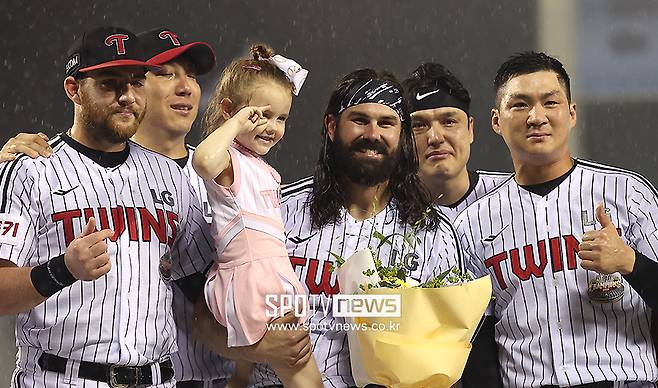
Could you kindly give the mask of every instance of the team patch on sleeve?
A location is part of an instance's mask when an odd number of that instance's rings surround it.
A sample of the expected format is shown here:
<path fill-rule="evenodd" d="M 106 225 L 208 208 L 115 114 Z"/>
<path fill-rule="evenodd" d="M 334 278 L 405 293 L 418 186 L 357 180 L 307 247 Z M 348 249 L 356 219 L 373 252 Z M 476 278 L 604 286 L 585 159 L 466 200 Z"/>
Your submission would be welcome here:
<path fill-rule="evenodd" d="M 0 244 L 18 245 L 25 240 L 28 226 L 28 221 L 23 216 L 6 213 L 0 213 Z"/>

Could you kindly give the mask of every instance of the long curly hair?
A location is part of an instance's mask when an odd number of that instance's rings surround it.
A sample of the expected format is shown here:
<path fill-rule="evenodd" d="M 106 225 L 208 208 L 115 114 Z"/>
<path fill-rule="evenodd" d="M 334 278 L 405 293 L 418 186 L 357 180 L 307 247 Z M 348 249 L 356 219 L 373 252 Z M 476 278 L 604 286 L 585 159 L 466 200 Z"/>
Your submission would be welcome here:
<path fill-rule="evenodd" d="M 403 113 L 399 146 L 399 162 L 388 182 L 388 189 L 391 195 L 391 201 L 397 209 L 400 221 L 411 226 L 418 225 L 422 228 L 435 229 L 440 221 L 438 214 L 433 210 L 431 197 L 420 181 L 417 175 L 419 166 L 410 123 L 410 115 L 407 107 L 404 103 L 402 109 Z M 329 138 L 326 126 L 323 119 L 322 140 L 323 142 L 314 173 L 313 190 L 309 199 L 312 225 L 313 229 L 318 229 L 328 224 L 335 223 L 341 219 L 341 209 L 345 202 L 346 198 L 341 179 L 344 175 L 336 166 L 334 142 Z M 353 85 L 371 79 L 384 80 L 396 86 L 402 92 L 402 88 L 395 76 L 388 72 L 378 72 L 372 69 L 367 68 L 357 70 L 348 74 L 339 80 L 330 98 L 324 117 L 333 115 L 338 123 L 340 117 L 338 113 L 341 102 Z M 340 132 L 340 127 L 335 130 Z"/>

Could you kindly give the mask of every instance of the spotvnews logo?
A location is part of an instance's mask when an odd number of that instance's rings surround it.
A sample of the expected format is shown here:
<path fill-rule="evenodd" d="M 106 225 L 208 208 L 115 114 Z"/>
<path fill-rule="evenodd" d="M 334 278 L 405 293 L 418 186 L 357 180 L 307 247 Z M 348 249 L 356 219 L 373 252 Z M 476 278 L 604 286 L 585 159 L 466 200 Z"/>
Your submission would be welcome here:
<path fill-rule="evenodd" d="M 401 317 L 401 310 L 400 295 L 366 295 L 344 294 L 335 294 L 331 299 L 325 298 L 320 298 L 316 299 L 314 305 L 319 307 L 326 315 L 331 307 L 334 317 L 354 318 L 359 317 Z M 280 317 L 291 311 L 297 317 L 306 317 L 309 309 L 309 299 L 304 295 L 289 295 L 269 294 L 265 296 L 266 314 L 267 318 L 275 318 Z M 317 295 L 311 295 L 308 297 L 317 297 Z"/>

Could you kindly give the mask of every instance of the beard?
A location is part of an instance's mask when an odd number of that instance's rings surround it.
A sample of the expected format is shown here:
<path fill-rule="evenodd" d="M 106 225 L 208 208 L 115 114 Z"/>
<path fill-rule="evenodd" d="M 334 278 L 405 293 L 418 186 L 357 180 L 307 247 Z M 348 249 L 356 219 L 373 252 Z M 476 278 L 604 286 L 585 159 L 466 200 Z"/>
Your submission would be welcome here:
<path fill-rule="evenodd" d="M 390 179 L 400 159 L 400 150 L 399 145 L 396 149 L 390 150 L 381 142 L 368 140 L 361 138 L 356 140 L 349 145 L 343 144 L 339 139 L 333 143 L 333 158 L 335 162 L 338 173 L 348 178 L 351 182 L 368 187 L 372 187 L 377 185 Z M 366 150 L 373 150 L 382 155 L 382 159 L 366 159 L 357 157 L 357 153 Z"/>
<path fill-rule="evenodd" d="M 145 110 L 134 104 L 130 107 L 119 107 L 117 108 L 103 107 L 85 98 L 81 97 L 81 120 L 84 127 L 92 137 L 101 140 L 114 144 L 125 143 L 135 134 L 144 116 Z M 126 120 L 119 117 L 116 113 L 130 111 L 133 116 L 133 120 Z"/>

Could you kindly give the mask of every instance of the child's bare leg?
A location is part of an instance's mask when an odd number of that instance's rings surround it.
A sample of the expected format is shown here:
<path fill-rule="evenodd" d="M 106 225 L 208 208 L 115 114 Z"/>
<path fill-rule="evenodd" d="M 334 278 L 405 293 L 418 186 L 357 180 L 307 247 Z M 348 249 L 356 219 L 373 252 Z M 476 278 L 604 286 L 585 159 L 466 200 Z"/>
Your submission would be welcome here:
<path fill-rule="evenodd" d="M 285 388 L 323 388 L 322 379 L 314 358 L 311 354 L 310 360 L 300 367 L 296 368 L 272 367 Z"/>
<path fill-rule="evenodd" d="M 254 364 L 247 361 L 235 361 L 235 370 L 229 382 L 226 386 L 226 388 L 245 388 L 248 386 L 250 379 L 252 369 L 253 371 Z"/>

